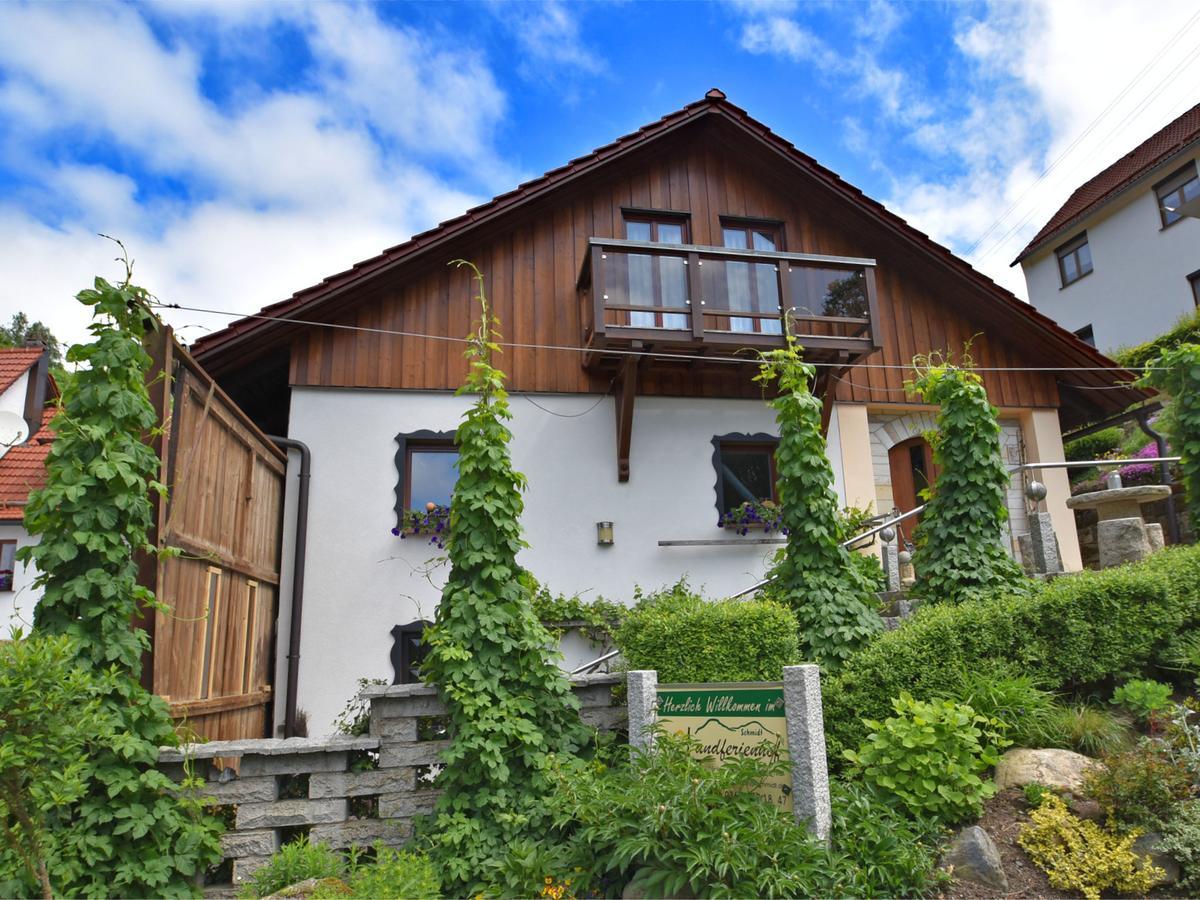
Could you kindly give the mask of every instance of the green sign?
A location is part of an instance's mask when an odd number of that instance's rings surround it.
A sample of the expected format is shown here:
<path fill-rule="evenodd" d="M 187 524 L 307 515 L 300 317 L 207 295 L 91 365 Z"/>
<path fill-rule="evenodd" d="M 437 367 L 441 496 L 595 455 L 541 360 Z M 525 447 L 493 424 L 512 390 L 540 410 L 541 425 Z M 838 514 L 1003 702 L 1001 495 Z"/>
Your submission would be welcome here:
<path fill-rule="evenodd" d="M 697 753 L 700 757 L 713 759 L 718 764 L 730 759 L 749 757 L 775 762 L 787 758 L 787 734 L 782 683 L 712 683 L 708 684 L 663 684 L 657 688 L 658 724 L 667 731 L 689 735 L 700 743 Z M 787 811 L 792 811 L 792 791 L 790 775 L 785 774 L 769 778 L 757 788 L 758 792 Z"/>

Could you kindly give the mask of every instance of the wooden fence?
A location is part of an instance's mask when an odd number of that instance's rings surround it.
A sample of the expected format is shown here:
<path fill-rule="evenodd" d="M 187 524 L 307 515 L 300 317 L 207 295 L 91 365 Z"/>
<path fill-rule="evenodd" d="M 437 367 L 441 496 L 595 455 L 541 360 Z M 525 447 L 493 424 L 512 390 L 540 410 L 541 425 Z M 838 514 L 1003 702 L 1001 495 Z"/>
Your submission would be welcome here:
<path fill-rule="evenodd" d="M 140 578 L 168 609 L 147 612 L 139 623 L 151 636 L 151 648 L 144 660 L 144 686 L 167 699 L 177 720 L 194 734 L 210 741 L 269 737 L 272 722 L 274 634 L 279 592 L 286 455 L 266 437 L 177 342 L 168 327 L 151 339 L 152 375 L 150 390 L 162 428 L 153 441 L 161 462 L 160 478 L 170 492 L 165 499 L 155 498 L 155 545 L 180 548 L 181 555 L 140 559 Z"/>

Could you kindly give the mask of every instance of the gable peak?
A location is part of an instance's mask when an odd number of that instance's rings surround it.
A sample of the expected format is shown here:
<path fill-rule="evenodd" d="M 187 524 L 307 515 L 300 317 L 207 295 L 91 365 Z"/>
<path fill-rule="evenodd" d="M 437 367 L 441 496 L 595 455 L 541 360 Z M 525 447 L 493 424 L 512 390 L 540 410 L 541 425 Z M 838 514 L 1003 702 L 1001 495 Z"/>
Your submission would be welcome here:
<path fill-rule="evenodd" d="M 718 88 L 714 87 L 706 91 L 705 98 L 711 100 L 723 100 L 727 99 L 727 95 Z"/>

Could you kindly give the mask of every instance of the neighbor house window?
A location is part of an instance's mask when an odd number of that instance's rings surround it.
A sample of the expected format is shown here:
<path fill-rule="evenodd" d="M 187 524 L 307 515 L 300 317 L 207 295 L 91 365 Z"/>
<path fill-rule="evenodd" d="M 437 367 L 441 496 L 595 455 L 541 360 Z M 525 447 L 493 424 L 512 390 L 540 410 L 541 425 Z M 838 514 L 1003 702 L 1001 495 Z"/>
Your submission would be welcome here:
<path fill-rule="evenodd" d="M 1194 304 L 1200 309 L 1200 269 L 1188 275 L 1188 280 L 1192 293 Z"/>
<path fill-rule="evenodd" d="M 1073 332 L 1081 340 L 1093 347 L 1096 347 L 1093 324 L 1089 324 Z"/>
<path fill-rule="evenodd" d="M 745 435 L 732 434 L 714 437 L 714 465 L 716 472 L 716 486 L 717 508 L 720 517 L 737 509 L 747 502 L 778 501 L 774 452 L 778 439 L 768 434 Z"/>
<path fill-rule="evenodd" d="M 1064 245 L 1056 251 L 1062 286 L 1066 287 L 1093 271 L 1092 258 L 1086 232 L 1084 234 Z"/>
<path fill-rule="evenodd" d="M 14 577 L 16 544 L 15 540 L 0 541 L 0 591 L 8 592 L 14 590 Z"/>
<path fill-rule="evenodd" d="M 1191 162 L 1155 187 L 1162 224 L 1164 228 L 1184 218 L 1183 214 L 1177 211 L 1181 205 L 1200 196 L 1200 178 L 1198 178 L 1195 163 Z"/>

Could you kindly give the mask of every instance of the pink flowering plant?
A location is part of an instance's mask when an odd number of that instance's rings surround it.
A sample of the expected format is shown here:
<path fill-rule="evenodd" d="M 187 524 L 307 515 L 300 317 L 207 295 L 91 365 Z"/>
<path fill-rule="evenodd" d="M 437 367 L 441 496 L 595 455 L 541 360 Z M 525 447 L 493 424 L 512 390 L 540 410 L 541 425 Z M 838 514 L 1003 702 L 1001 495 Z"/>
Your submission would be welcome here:
<path fill-rule="evenodd" d="M 1124 465 L 1118 470 L 1123 483 L 1130 484 L 1137 484 L 1148 483 L 1156 479 L 1158 468 L 1158 464 L 1146 462 L 1148 463 L 1135 463 Z M 1157 445 L 1152 442 L 1147 444 L 1133 456 L 1139 459 L 1154 459 L 1158 457 Z"/>

